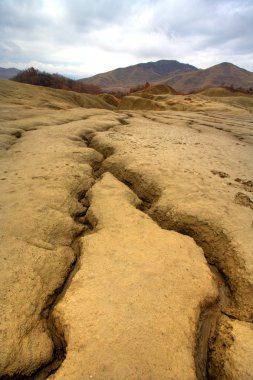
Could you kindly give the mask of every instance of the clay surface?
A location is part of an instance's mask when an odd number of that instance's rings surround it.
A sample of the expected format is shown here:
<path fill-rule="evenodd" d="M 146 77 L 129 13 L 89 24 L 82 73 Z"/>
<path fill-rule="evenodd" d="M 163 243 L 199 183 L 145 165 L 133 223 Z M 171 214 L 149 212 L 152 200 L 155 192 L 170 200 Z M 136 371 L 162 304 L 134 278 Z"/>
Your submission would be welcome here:
<path fill-rule="evenodd" d="M 182 379 L 187 372 L 187 379 L 195 379 L 194 353 L 195 349 L 195 327 L 199 317 L 200 307 L 213 302 L 217 296 L 215 284 L 202 252 L 192 239 L 171 231 L 164 231 L 148 217 L 133 206 L 138 205 L 138 198 L 126 187 L 108 173 L 90 191 L 91 205 L 88 214 L 88 220 L 95 229 L 95 232 L 81 239 L 83 253 L 79 270 L 64 297 L 54 311 L 54 316 L 67 332 L 68 351 L 66 360 L 53 378 L 89 378 L 106 379 L 153 378 Z M 80 330 L 84 334 L 80 340 Z M 85 367 L 79 363 L 86 363 Z M 181 261 L 180 267 L 177 260 Z"/>
<path fill-rule="evenodd" d="M 252 323 L 243 322 L 231 319 L 223 316 L 220 321 L 218 329 L 218 333 L 212 345 L 212 349 L 210 355 L 210 374 L 212 378 L 217 378 L 227 380 L 232 380 L 241 379 L 248 380 L 252 379 L 253 369 L 253 347 L 252 343 L 253 339 L 253 330 Z"/>
<path fill-rule="evenodd" d="M 131 96 L 120 102 L 107 96 L 90 96 L 0 81 L 0 247 L 1 273 L 0 280 L 1 324 L 0 374 L 3 378 L 66 379 L 227 379 L 252 380 L 253 346 L 252 328 L 253 318 L 253 194 L 253 123 L 251 97 L 232 97 L 202 94 L 183 97 L 168 93 Z"/>

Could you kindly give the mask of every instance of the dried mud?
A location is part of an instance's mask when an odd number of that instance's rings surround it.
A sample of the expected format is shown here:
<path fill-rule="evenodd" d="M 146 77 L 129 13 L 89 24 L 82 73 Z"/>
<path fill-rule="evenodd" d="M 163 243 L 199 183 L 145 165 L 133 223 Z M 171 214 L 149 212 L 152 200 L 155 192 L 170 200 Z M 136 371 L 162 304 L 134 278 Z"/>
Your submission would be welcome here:
<path fill-rule="evenodd" d="M 190 369 L 188 379 L 236 379 L 240 373 L 242 380 L 252 379 L 253 346 L 250 341 L 253 319 L 252 194 L 252 147 L 253 139 L 251 110 L 234 110 L 233 105 L 223 113 L 224 101 L 217 112 L 213 103 L 199 113 L 191 111 L 194 104 L 190 104 L 190 112 L 166 111 L 126 112 L 105 110 L 70 108 L 76 100 L 71 97 L 63 102 L 53 100 L 64 112 L 36 109 L 24 111 L 23 105 L 16 105 L 14 118 L 1 115 L 1 164 L 4 170 L 1 176 L 3 243 L 1 256 L 6 267 L 3 283 L 7 291 L 1 294 L 4 301 L 2 331 L 4 332 L 0 375 L 2 379 L 9 379 L 114 378 L 138 378 L 143 363 L 142 379 L 153 378 L 179 379 L 185 366 Z M 118 241 L 115 232 L 121 233 L 125 223 L 116 220 L 120 211 L 141 230 L 142 223 L 157 241 L 157 257 L 159 261 L 165 248 L 159 245 L 161 237 L 176 244 L 179 256 L 176 262 L 172 261 L 171 280 L 176 283 L 181 275 L 184 290 L 184 276 L 199 285 L 192 288 L 190 298 L 180 303 L 180 288 L 175 289 L 175 304 L 168 304 L 167 318 L 176 319 L 171 308 L 182 310 L 196 296 L 195 308 L 177 316 L 179 325 L 185 326 L 179 331 L 167 333 L 162 324 L 158 326 L 165 335 L 164 348 L 171 338 L 171 346 L 188 337 L 187 345 L 179 348 L 174 357 L 169 357 L 170 368 L 145 345 L 145 364 L 138 357 L 132 358 L 126 350 L 128 329 L 131 337 L 131 326 L 108 310 L 108 318 L 115 318 L 115 330 L 107 341 L 117 342 L 115 357 L 108 358 L 106 349 L 108 342 L 104 342 L 106 354 L 103 360 L 103 340 L 94 347 L 94 342 L 85 341 L 84 320 L 92 317 L 84 304 L 80 305 L 80 330 L 73 325 L 78 318 L 78 298 L 82 299 L 83 283 L 92 291 L 98 286 L 92 276 L 86 284 L 85 270 L 96 250 L 102 249 L 101 233 L 119 251 L 132 242 L 141 250 L 141 237 L 126 233 L 126 242 Z M 107 273 L 123 269 L 120 256 L 114 263 L 109 246 L 104 246 L 112 260 Z M 180 271 L 188 258 L 179 255 L 192 250 L 193 260 L 189 273 Z M 99 355 L 95 363 L 82 362 L 89 350 Z M 149 277 L 155 263 L 136 274 Z M 173 97 L 172 109 L 181 109 L 188 100 L 182 98 L 177 106 Z M 98 299 L 105 297 L 109 288 L 100 285 Z M 103 321 L 103 314 L 92 304 L 97 319 Z M 148 302 L 152 289 L 141 289 Z M 126 330 L 113 338 L 121 324 Z M 111 201 L 113 210 L 106 211 L 105 203 Z M 181 353 L 185 361 L 177 368 Z M 194 101 L 198 110 L 200 100 L 197 96 Z M 157 97 L 157 109 L 162 109 L 158 103 L 164 100 Z M 136 363 L 136 373 L 131 367 L 132 363 Z M 137 346 L 142 344 L 136 334 Z M 234 153 L 230 158 L 225 150 Z M 141 108 L 148 99 L 142 99 Z M 73 304 L 73 321 L 70 313 Z M 117 211 L 117 201 L 122 209 Z M 204 272 L 197 275 L 198 268 Z M 148 360 L 155 365 L 149 367 Z M 109 228 L 114 219 L 116 224 Z M 111 300 L 111 306 L 118 302 Z"/>

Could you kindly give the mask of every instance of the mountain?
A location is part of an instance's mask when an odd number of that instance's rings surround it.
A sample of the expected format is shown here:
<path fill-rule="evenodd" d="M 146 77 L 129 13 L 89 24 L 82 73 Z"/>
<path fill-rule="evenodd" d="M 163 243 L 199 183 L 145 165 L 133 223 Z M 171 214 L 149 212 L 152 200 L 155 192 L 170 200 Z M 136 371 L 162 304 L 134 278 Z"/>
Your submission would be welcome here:
<path fill-rule="evenodd" d="M 207 87 L 211 87 L 224 86 L 245 89 L 253 88 L 253 73 L 227 62 L 219 64 L 204 70 L 200 70 L 193 72 L 172 74 L 168 75 L 167 80 L 159 82 L 171 86 L 178 92 L 188 93 L 200 90 Z"/>
<path fill-rule="evenodd" d="M 167 80 L 168 76 L 172 74 L 194 72 L 199 70 L 192 65 L 181 63 L 175 60 L 162 60 L 155 62 L 141 63 L 124 68 L 120 68 L 104 73 L 98 74 L 88 78 L 80 79 L 80 82 L 94 84 L 106 91 L 125 91 L 137 86 L 142 85 L 146 82 L 157 83 Z"/>
<path fill-rule="evenodd" d="M 125 92 L 142 85 L 148 82 L 153 85 L 160 84 L 170 86 L 180 93 L 189 93 L 198 91 L 208 87 L 224 86 L 229 87 L 240 88 L 246 90 L 253 88 L 253 73 L 239 67 L 231 63 L 225 62 L 218 64 L 207 69 L 199 69 L 189 64 L 181 63 L 175 60 L 160 60 L 156 62 L 141 63 L 123 68 L 118 68 L 114 70 L 96 75 L 88 78 L 80 79 L 77 83 L 89 84 L 99 86 L 104 92 L 115 91 L 121 91 Z M 9 79 L 18 74 L 20 70 L 13 68 L 0 68 L 0 79 Z"/>
<path fill-rule="evenodd" d="M 80 79 L 81 82 L 94 84 L 100 87 L 105 91 L 129 91 L 130 88 L 134 88 L 147 82 L 151 84 L 164 84 L 172 87 L 177 91 L 183 93 L 188 93 L 198 91 L 206 87 L 227 86 L 232 86 L 235 88 L 241 88 L 246 90 L 253 87 L 253 73 L 227 62 L 222 63 L 203 70 L 188 64 L 181 63 L 174 60 L 161 60 L 157 62 L 142 63 L 124 68 L 120 68 L 104 73 L 98 74 L 89 78 Z"/>
<path fill-rule="evenodd" d="M 12 78 L 20 72 L 20 70 L 15 68 L 1 68 L 0 66 L 0 79 L 10 79 Z"/>

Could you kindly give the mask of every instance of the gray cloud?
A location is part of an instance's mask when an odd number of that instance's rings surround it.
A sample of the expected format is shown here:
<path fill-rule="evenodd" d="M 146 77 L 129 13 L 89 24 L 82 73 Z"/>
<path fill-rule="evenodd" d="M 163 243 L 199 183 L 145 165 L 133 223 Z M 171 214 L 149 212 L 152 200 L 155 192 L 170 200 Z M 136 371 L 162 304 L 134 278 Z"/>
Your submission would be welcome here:
<path fill-rule="evenodd" d="M 125 16 L 129 11 L 128 1 L 102 0 L 91 1 L 83 0 L 77 0 L 74 2 L 70 2 L 65 0 L 62 2 L 66 11 L 66 21 L 70 24 L 74 25 L 78 29 L 82 31 L 91 29 L 95 28 L 97 29 L 101 29 L 107 25 L 113 23 L 121 23 L 124 19 Z"/>
<path fill-rule="evenodd" d="M 159 59 L 176 59 L 187 61 L 200 67 L 207 67 L 222 61 L 229 61 L 253 71 L 253 2 L 249 0 L 178 0 L 93 0 L 0 0 L 0 67 L 10 65 L 22 68 L 34 63 L 51 71 L 58 71 L 76 74 L 91 74 L 143 61 Z"/>
<path fill-rule="evenodd" d="M 251 42 L 252 49 L 252 40 L 251 36 L 253 31 L 253 1 L 234 1 L 224 0 L 214 1 L 192 0 L 191 2 L 187 1 L 181 1 L 174 7 L 171 2 L 162 1 L 156 6 L 153 22 L 153 27 L 161 30 L 168 35 L 172 33 L 180 38 L 191 37 L 201 37 L 204 45 L 207 42 L 209 46 L 219 45 L 230 40 L 237 38 Z"/>

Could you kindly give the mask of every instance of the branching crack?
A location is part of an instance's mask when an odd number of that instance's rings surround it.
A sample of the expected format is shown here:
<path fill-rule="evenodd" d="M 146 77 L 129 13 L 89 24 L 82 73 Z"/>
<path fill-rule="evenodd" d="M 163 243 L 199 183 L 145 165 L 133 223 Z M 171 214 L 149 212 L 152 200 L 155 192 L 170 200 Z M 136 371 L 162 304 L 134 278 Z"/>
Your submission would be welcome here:
<path fill-rule="evenodd" d="M 159 190 L 147 192 L 143 195 L 143 188 L 139 193 L 135 177 L 132 181 L 126 168 L 118 171 L 113 168 L 112 169 L 106 165 L 106 171 L 110 171 L 116 178 L 130 188 L 143 201 L 139 209 L 148 215 L 162 228 L 168 230 L 174 230 L 182 234 L 190 236 L 195 240 L 196 244 L 202 248 L 209 267 L 212 272 L 219 291 L 219 296 L 215 303 L 207 303 L 202 305 L 198 325 L 196 329 L 195 356 L 196 375 L 199 380 L 209 379 L 209 353 L 211 342 L 214 340 L 217 333 L 217 324 L 221 315 L 225 314 L 233 319 L 243 320 L 247 320 L 247 317 L 240 315 L 240 311 L 235 307 L 230 305 L 236 305 L 233 281 L 226 272 L 227 272 L 223 265 L 214 253 L 221 248 L 223 243 L 222 255 L 226 254 L 226 250 L 230 248 L 230 243 L 226 235 L 221 231 L 213 226 L 209 226 L 193 217 L 184 217 L 173 220 L 173 216 L 155 207 L 160 195 Z M 105 159 L 114 154 L 114 148 L 106 146 L 100 147 L 90 139 L 89 145 L 105 156 Z M 100 173 L 104 171 L 101 164 Z M 207 229 L 209 234 L 207 239 Z"/>
<path fill-rule="evenodd" d="M 217 322 L 221 313 L 225 314 L 232 318 L 236 319 L 238 316 L 230 311 L 230 305 L 233 298 L 233 288 L 230 278 L 224 274 L 224 268 L 220 264 L 213 254 L 213 250 L 217 249 L 216 242 L 219 234 L 214 231 L 213 240 L 206 242 L 205 233 L 202 229 L 203 225 L 201 221 L 189 220 L 184 222 L 184 218 L 180 221 L 179 219 L 173 220 L 173 216 L 155 208 L 156 203 L 160 195 L 159 189 L 155 193 L 152 189 L 149 194 L 138 193 L 138 185 L 128 177 L 126 168 L 125 170 L 126 177 L 123 178 L 113 171 L 111 172 L 118 180 L 122 182 L 138 195 L 142 202 L 140 210 L 150 216 L 162 229 L 173 230 L 192 237 L 198 245 L 202 247 L 209 266 L 213 274 L 219 290 L 219 296 L 217 301 L 213 304 L 207 303 L 202 306 L 196 333 L 196 346 L 195 357 L 196 375 L 199 380 L 208 379 L 208 354 L 210 341 L 214 339 Z M 38 369 L 32 376 L 6 376 L 2 379 L 33 379 L 42 380 L 47 378 L 51 374 L 57 371 L 66 356 L 66 344 L 64 333 L 55 322 L 53 318 L 53 310 L 56 305 L 64 296 L 71 283 L 73 277 L 79 269 L 80 249 L 79 241 L 81 236 L 92 233 L 95 229 L 87 222 L 86 216 L 89 206 L 89 202 L 86 196 L 87 191 L 80 191 L 77 195 L 78 201 L 82 207 L 82 210 L 76 213 L 72 218 L 77 222 L 83 225 L 81 233 L 73 238 L 72 248 L 75 253 L 75 259 L 64 282 L 61 287 L 55 290 L 54 294 L 50 295 L 42 313 L 42 318 L 46 321 L 48 332 L 52 339 L 55 347 L 53 361 L 48 365 L 43 368 Z M 93 176 L 94 180 L 99 179 L 103 171 L 103 163 L 107 158 L 115 153 L 114 148 L 110 146 L 103 147 L 101 150 L 93 143 L 94 133 L 90 132 L 80 136 L 87 148 L 92 148 L 102 155 L 103 159 L 92 164 Z M 133 115 L 129 114 L 127 116 L 118 119 L 120 125 L 129 125 L 127 119 Z M 102 129 L 107 130 L 114 127 L 116 125 Z"/>

